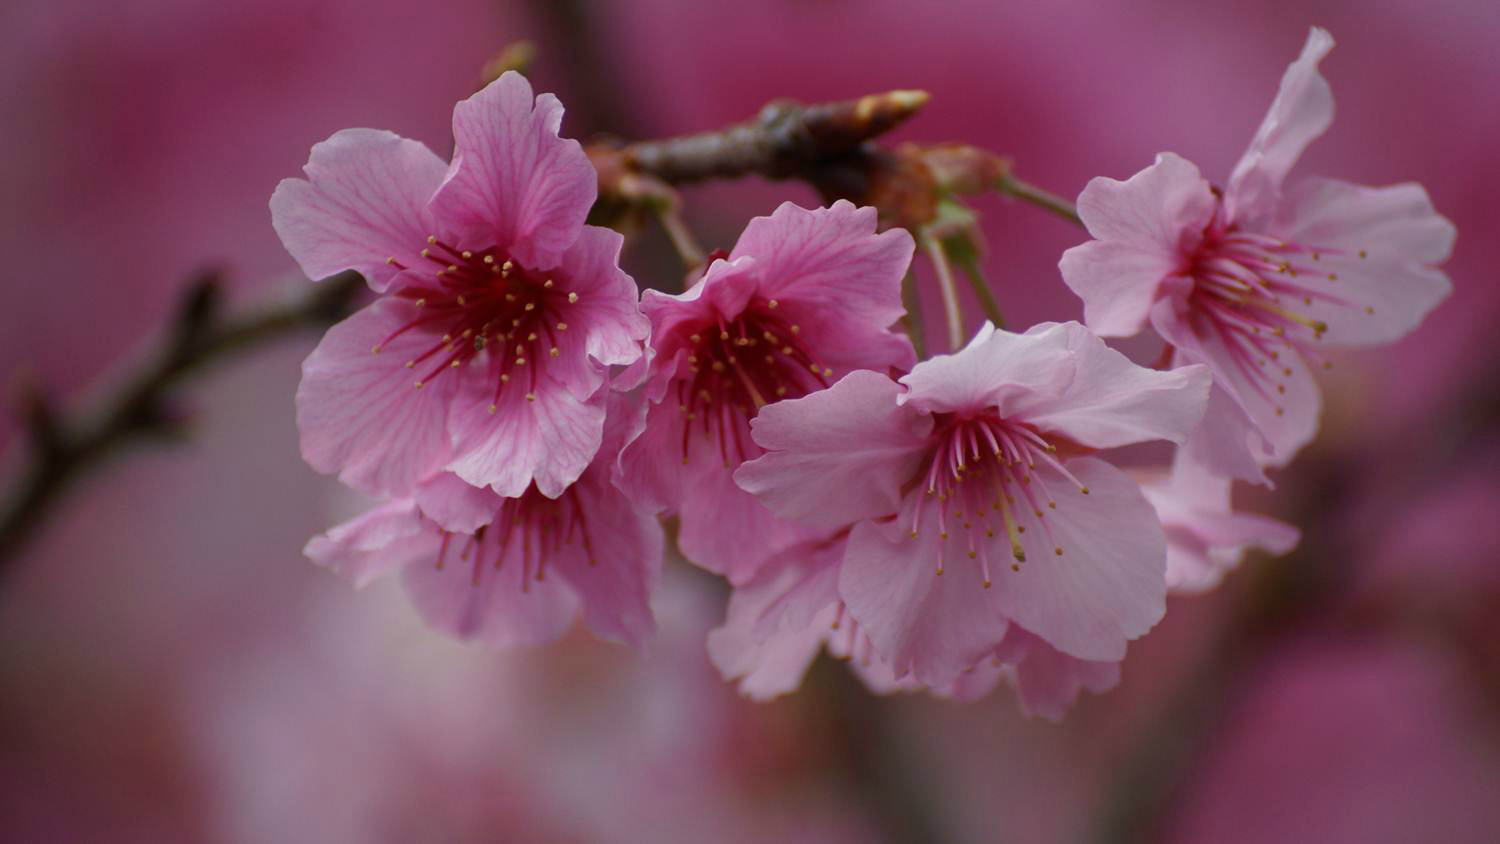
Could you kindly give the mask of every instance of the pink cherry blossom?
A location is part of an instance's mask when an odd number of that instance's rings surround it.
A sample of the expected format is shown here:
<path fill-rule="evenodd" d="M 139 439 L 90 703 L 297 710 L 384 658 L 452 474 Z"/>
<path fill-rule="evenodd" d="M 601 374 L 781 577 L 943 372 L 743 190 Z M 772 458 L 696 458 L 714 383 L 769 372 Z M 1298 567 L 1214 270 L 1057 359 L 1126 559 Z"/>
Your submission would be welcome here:
<path fill-rule="evenodd" d="M 961 701 L 973 701 L 985 696 L 1002 682 L 1014 687 L 1024 713 L 1059 722 L 1083 690 L 1100 694 L 1114 688 L 1120 680 L 1120 661 L 1091 661 L 1078 659 L 1059 651 L 1013 622 L 1007 629 L 1005 637 L 992 655 L 936 693 Z"/>
<path fill-rule="evenodd" d="M 700 282 L 678 296 L 646 291 L 641 306 L 651 321 L 654 352 L 646 389 L 652 403 L 644 429 L 621 455 L 621 484 L 634 497 L 680 517 L 679 546 L 688 560 L 742 583 L 766 557 L 783 547 L 812 537 L 798 526 L 778 520 L 732 482 L 733 469 L 762 453 L 750 435 L 749 422 L 763 405 L 818 390 L 854 369 L 908 369 L 915 357 L 906 336 L 889 329 L 903 314 L 900 286 L 915 246 L 909 234 L 897 228 L 876 235 L 876 211 L 840 201 L 827 209 L 807 210 L 785 202 L 771 216 L 752 219 L 728 259 L 713 263 Z"/>
<path fill-rule="evenodd" d="M 1158 513 L 1167 537 L 1167 583 L 1170 590 L 1181 593 L 1200 593 L 1214 588 L 1228 571 L 1238 565 L 1247 550 L 1253 547 L 1278 555 L 1289 553 L 1300 539 L 1300 533 L 1295 527 L 1265 516 L 1233 511 L 1231 507 L 1231 481 L 1215 475 L 1180 448 L 1168 476 L 1142 483 L 1142 490 Z"/>
<path fill-rule="evenodd" d="M 531 486 L 554 498 L 585 469 L 599 447 L 605 408 L 596 394 L 609 366 L 639 359 L 648 326 L 638 310 L 635 282 L 618 267 L 621 235 L 583 223 L 597 193 L 596 175 L 578 143 L 558 136 L 563 107 L 550 93 L 535 97 L 523 76 L 508 73 L 454 109 L 455 157 L 447 164 L 420 143 L 366 128 L 341 131 L 313 148 L 303 179 L 284 179 L 271 199 L 273 223 L 284 245 L 311 279 L 353 269 L 364 275 L 380 299 L 331 329 L 305 363 L 296 402 L 304 456 L 317 469 L 334 473 L 359 491 L 381 497 L 409 497 L 418 481 L 443 469 L 506 496 L 519 496 Z"/>
<path fill-rule="evenodd" d="M 1316 66 L 1334 45 L 1327 32 L 1314 28 L 1300 57 L 1289 67 L 1269 111 L 1222 191 L 1210 184 L 1189 161 L 1169 152 L 1125 182 L 1096 177 L 1078 198 L 1079 213 L 1095 240 L 1066 251 L 1059 265 L 1067 283 L 1084 301 L 1087 324 L 1103 336 L 1128 336 L 1150 325 L 1172 346 L 1175 364 L 1205 363 L 1213 370 L 1215 389 L 1202 428 L 1190 441 L 1190 451 L 1217 473 L 1263 482 L 1262 465 L 1282 465 L 1315 434 L 1320 401 L 1311 370 L 1328 364 L 1324 348 L 1388 343 L 1412 331 L 1451 290 L 1447 276 L 1434 268 L 1450 255 L 1455 227 L 1435 212 L 1423 188 L 1413 183 L 1375 188 L 1313 177 L 1284 189 L 1282 183 L 1306 146 L 1328 129 L 1333 117 L 1332 93 Z"/>
<path fill-rule="evenodd" d="M 1040 325 L 1021 335 L 986 325 L 964 350 L 920 363 L 898 383 L 877 372 L 854 372 L 826 390 L 764 408 L 752 427 L 756 443 L 768 453 L 740 467 L 735 480 L 779 515 L 825 530 L 853 524 L 837 591 L 883 661 L 927 686 L 942 687 L 995 651 L 1012 620 L 1068 655 L 1091 661 L 1118 661 L 1128 640 L 1143 634 L 1163 615 L 1165 590 L 1165 538 L 1149 504 L 1129 477 L 1087 451 L 1161 439 L 1180 441 L 1199 423 L 1206 403 L 1210 374 L 1201 366 L 1161 373 L 1136 366 L 1076 323 Z"/>
<path fill-rule="evenodd" d="M 587 626 L 599 636 L 638 646 L 654 628 L 648 599 L 660 574 L 663 540 L 656 517 L 636 506 L 611 483 L 612 469 L 632 413 L 619 394 L 613 394 L 604 445 L 581 477 L 558 496 L 546 496 L 534 485 L 517 497 L 501 497 L 489 489 L 473 487 L 451 473 L 439 473 L 419 484 L 412 497 L 391 501 L 310 541 L 307 556 L 359 584 L 399 572 L 412 601 L 431 626 L 454 636 L 505 646 L 543 643 L 563 635 L 580 611 Z"/>
<path fill-rule="evenodd" d="M 738 680 L 741 693 L 759 702 L 795 691 L 818 654 L 825 649 L 836 658 L 846 660 L 871 690 L 880 693 L 920 689 L 919 683 L 899 677 L 875 652 L 873 646 L 837 595 L 838 572 L 843 560 L 849 531 L 843 530 L 831 536 L 819 537 L 794 545 L 767 561 L 748 582 L 735 587 L 731 595 L 725 623 L 708 634 L 709 656 L 727 680 Z"/>

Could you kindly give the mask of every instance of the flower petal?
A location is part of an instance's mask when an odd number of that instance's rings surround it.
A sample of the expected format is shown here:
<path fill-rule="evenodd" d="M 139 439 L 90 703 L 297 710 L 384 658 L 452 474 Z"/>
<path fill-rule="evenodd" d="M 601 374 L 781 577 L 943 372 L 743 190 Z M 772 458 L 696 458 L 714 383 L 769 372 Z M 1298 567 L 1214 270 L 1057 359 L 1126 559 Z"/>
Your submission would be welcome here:
<path fill-rule="evenodd" d="M 1086 326 L 1102 337 L 1132 337 L 1146 326 L 1161 281 L 1178 270 L 1179 260 L 1175 254 L 1121 240 L 1093 240 L 1065 251 L 1059 263 L 1064 282 L 1083 300 Z"/>
<path fill-rule="evenodd" d="M 576 387 L 574 394 L 581 398 L 588 397 L 599 384 L 598 368 L 590 365 L 591 361 L 608 366 L 633 364 L 643 355 L 643 343 L 650 331 L 649 322 L 639 309 L 640 293 L 634 280 L 618 266 L 623 236 L 613 230 L 595 226 L 585 226 L 571 248 L 565 252 L 556 271 L 559 277 L 566 279 L 564 289 L 577 294 L 578 300 L 566 306 L 567 328 L 557 332 L 555 339 L 562 352 L 552 366 L 562 361 L 576 362 L 576 368 L 558 372 L 559 377 Z"/>
<path fill-rule="evenodd" d="M 411 499 L 399 499 L 371 510 L 312 539 L 307 544 L 303 552 L 314 562 L 348 578 L 359 587 L 392 572 L 420 562 L 431 562 L 435 557 L 441 536 L 429 523 L 424 522 Z"/>
<path fill-rule="evenodd" d="M 1176 350 L 1179 363 L 1204 363 L 1212 370 L 1215 385 L 1221 388 L 1250 420 L 1271 450 L 1259 459 L 1267 466 L 1283 466 L 1316 434 L 1321 403 L 1318 387 L 1305 361 L 1298 354 L 1282 353 L 1274 360 L 1245 356 L 1244 347 L 1209 320 L 1195 320 L 1193 312 L 1183 312 L 1173 300 L 1163 299 L 1153 309 L 1152 325 Z M 1210 403 L 1210 410 L 1221 415 L 1215 419 L 1206 412 L 1204 425 L 1223 425 L 1226 431 L 1238 429 L 1233 407 L 1221 401 Z M 1201 446 L 1193 451 L 1201 455 Z"/>
<path fill-rule="evenodd" d="M 1124 181 L 1101 177 L 1092 178 L 1078 197 L 1078 212 L 1090 234 L 1097 239 L 1132 244 L 1143 252 L 1155 253 L 1174 266 L 1198 244 L 1203 230 L 1215 213 L 1216 203 L 1211 187 L 1193 163 L 1174 153 L 1166 152 L 1157 155 L 1154 163 Z"/>
<path fill-rule="evenodd" d="M 304 171 L 308 179 L 284 179 L 270 198 L 273 225 L 284 246 L 309 278 L 318 280 L 351 268 L 361 273 L 377 292 L 386 290 L 401 268 L 387 263 L 389 257 L 408 268 L 424 266 L 420 253 L 426 237 L 437 230 L 427 203 L 443 180 L 448 165 L 424 145 L 389 132 L 369 129 L 347 129 L 314 146 Z"/>
<path fill-rule="evenodd" d="M 1322 341 L 1332 345 L 1363 345 L 1390 342 L 1414 330 L 1432 309 L 1451 293 L 1451 283 L 1443 273 L 1429 266 L 1448 259 L 1456 233 L 1453 224 L 1436 213 L 1423 187 L 1412 183 L 1376 188 L 1323 179 L 1307 179 L 1289 191 L 1283 212 L 1285 219 L 1277 233 L 1286 240 L 1336 250 L 1319 254 L 1310 281 L 1339 302 L 1314 298 L 1295 307 L 1301 314 L 1328 325 Z M 1298 277 L 1308 281 L 1306 272 Z"/>
<path fill-rule="evenodd" d="M 457 533 L 470 534 L 493 521 L 503 500 L 487 487 L 480 487 L 469 484 L 453 473 L 444 471 L 437 473 L 423 481 L 415 487 L 413 498 L 422 515 L 436 523 L 441 529 Z"/>
<path fill-rule="evenodd" d="M 752 495 L 736 485 L 733 472 L 722 464 L 716 452 L 705 459 L 701 453 L 683 472 L 685 494 L 676 505 L 680 527 L 678 545 L 684 557 L 703 568 L 727 578 L 733 584 L 745 583 L 770 558 L 785 549 L 814 535 L 814 529 L 776 516 Z"/>
<path fill-rule="evenodd" d="M 858 208 L 846 200 L 839 200 L 830 207 L 808 210 L 786 201 L 770 216 L 751 219 L 729 258 L 754 257 L 757 263 L 762 296 L 804 304 L 809 313 L 834 311 L 845 319 L 883 329 L 895 323 L 904 313 L 900 287 L 914 251 L 914 241 L 904 229 L 894 228 L 876 235 L 877 216 L 875 207 Z"/>
<path fill-rule="evenodd" d="M 509 72 L 456 106 L 452 117 L 456 151 L 445 179 L 433 199 L 433 209 L 447 223 L 459 229 L 465 242 L 495 243 L 529 269 L 544 270 L 554 268 L 580 232 L 597 194 L 597 175 L 578 142 L 558 136 L 564 108 L 551 93 L 534 97 L 529 83 L 519 73 Z"/>
<path fill-rule="evenodd" d="M 451 456 L 447 429 L 448 405 L 455 391 L 455 380 L 441 377 L 421 389 L 414 389 L 414 377 L 406 362 L 421 355 L 435 342 L 418 328 L 390 337 L 414 318 L 416 309 L 406 302 L 388 299 L 371 304 L 330 329 L 304 363 L 296 400 L 303 457 L 320 472 L 338 472 L 341 480 L 359 491 L 379 498 L 408 495 L 415 484 L 442 466 Z"/>
<path fill-rule="evenodd" d="M 824 643 L 831 620 L 821 624 L 811 624 L 802 629 L 762 639 L 755 637 L 747 626 L 738 621 L 732 611 L 726 623 L 708 633 L 707 647 L 710 658 L 726 680 L 739 680 L 739 692 L 754 701 L 767 701 L 796 690 Z M 825 613 L 831 618 L 834 609 L 830 606 Z"/>
<path fill-rule="evenodd" d="M 919 536 L 913 539 L 902 525 L 861 522 L 853 528 L 839 579 L 839 591 L 849 610 L 897 676 L 909 673 L 922 684 L 937 686 L 949 683 L 995 648 L 1005 634 L 1006 620 L 995 602 L 997 590 L 985 589 L 956 541 L 939 541 L 936 520 L 927 520 Z M 940 562 L 946 573 L 936 574 Z"/>
<path fill-rule="evenodd" d="M 1271 487 L 1272 483 L 1265 474 L 1262 463 L 1271 453 L 1271 444 L 1260 432 L 1246 410 L 1222 384 L 1215 382 L 1209 392 L 1209 398 L 1203 419 L 1184 444 L 1183 451 L 1214 474 L 1228 479 L 1243 480 Z"/>
<path fill-rule="evenodd" d="M 1053 395 L 1064 390 L 1073 373 L 1072 358 L 1063 333 L 1052 330 L 1057 324 L 1044 324 L 1022 334 L 999 330 L 987 321 L 964 348 L 954 354 L 936 355 L 922 362 L 899 381 L 908 388 L 897 397 L 897 402 L 929 413 L 975 411 L 1000 406 L 1003 410 L 1010 399 L 1036 394 Z"/>
<path fill-rule="evenodd" d="M 1327 31 L 1313 27 L 1300 56 L 1288 68 L 1282 78 L 1276 97 L 1244 154 L 1236 165 L 1229 180 L 1225 200 L 1229 220 L 1239 223 L 1249 223 L 1270 216 L 1279 198 L 1283 180 L 1308 145 L 1327 130 L 1333 120 L 1334 104 L 1331 89 L 1316 67 L 1335 44 Z"/>
<path fill-rule="evenodd" d="M 663 551 L 662 529 L 656 517 L 636 507 L 610 483 L 608 461 L 595 464 L 569 491 L 582 515 L 579 538 L 562 546 L 547 565 L 570 584 L 581 600 L 584 622 L 595 635 L 639 647 L 656 628 L 648 600 L 660 579 Z"/>
<path fill-rule="evenodd" d="M 840 528 L 860 519 L 888 515 L 899 510 L 903 486 L 912 478 L 926 452 L 926 439 L 932 425 L 931 418 L 895 404 L 899 386 L 883 375 L 864 371 L 851 373 L 829 388 L 798 399 L 779 402 L 763 407 L 752 423 L 753 439 L 769 453 L 742 465 L 735 474 L 737 484 L 779 515 L 817 527 Z"/>
<path fill-rule="evenodd" d="M 1039 469 L 1037 476 L 1057 507 L 1016 507 L 1017 522 L 1027 528 L 1020 538 L 1028 559 L 1017 570 L 1003 569 L 995 579 L 995 603 L 1010 618 L 1066 654 L 1088 660 L 1116 661 L 1124 656 L 1126 642 L 1145 633 L 1165 614 L 1165 539 L 1153 508 L 1133 481 L 1116 468 L 1094 457 L 1069 460 L 1064 466 L 1088 489 L 1087 495 L 1054 471 Z"/>
<path fill-rule="evenodd" d="M 567 584 L 552 576 L 537 582 L 534 572 L 523 569 L 519 542 L 514 542 L 497 570 L 495 564 L 493 542 L 479 544 L 490 554 L 463 553 L 469 537 L 452 536 L 440 569 L 435 563 L 408 567 L 403 576 L 403 584 L 422 618 L 433 628 L 460 639 L 476 639 L 497 647 L 541 644 L 558 638 L 569 628 L 577 612 L 578 600 Z"/>
<path fill-rule="evenodd" d="M 454 403 L 449 422 L 456 456 L 446 467 L 471 485 L 489 486 L 502 497 L 520 496 L 532 482 L 547 497 L 556 497 L 582 474 L 600 448 L 605 412 L 603 390 L 586 401 L 579 400 L 565 387 L 547 378 L 528 395 L 515 388 L 503 389 L 494 412 L 488 411 L 494 394 L 487 379 L 468 378 Z"/>
<path fill-rule="evenodd" d="M 1023 395 L 1001 405 L 1001 413 L 1028 422 L 1042 431 L 1056 431 L 1078 443 L 1095 448 L 1108 448 L 1161 439 L 1182 442 L 1199 423 L 1206 407 L 1211 380 L 1208 368 L 1189 366 L 1161 372 L 1136 365 L 1079 324 L 1071 322 L 1049 327 L 1040 326 L 1027 333 L 1039 342 L 1062 343 L 1072 358 L 1073 378 L 1056 394 L 1038 393 Z"/>

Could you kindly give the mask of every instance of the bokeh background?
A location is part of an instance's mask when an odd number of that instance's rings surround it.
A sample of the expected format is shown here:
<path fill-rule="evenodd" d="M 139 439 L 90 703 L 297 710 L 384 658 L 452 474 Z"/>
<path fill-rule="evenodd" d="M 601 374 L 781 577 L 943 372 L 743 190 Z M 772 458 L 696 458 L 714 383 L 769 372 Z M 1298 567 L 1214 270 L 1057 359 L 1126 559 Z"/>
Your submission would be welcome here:
<path fill-rule="evenodd" d="M 672 566 L 657 609 L 662 631 L 645 655 L 575 636 L 538 652 L 498 654 L 427 633 L 393 587 L 358 592 L 300 557 L 305 539 L 361 506 L 299 460 L 291 399 L 310 335 L 219 368 L 191 390 L 192 442 L 137 449 L 86 479 L 0 578 L 0 841 L 592 842 L 1493 841 L 1500 839 L 1500 291 L 1500 169 L 1500 4 L 1427 0 L 1114 4 L 796 0 L 760 2 L 265 0 L 258 2 L 19 0 L 0 7 L 0 255 L 4 255 L 0 378 L 27 377 L 78 403 L 140 356 L 195 270 L 223 267 L 241 304 L 285 296 L 296 277 L 271 228 L 266 202 L 278 179 L 297 174 L 311 144 L 346 126 L 388 127 L 446 152 L 451 104 L 473 89 L 485 60 L 520 38 L 540 48 L 531 78 L 569 105 L 565 133 L 646 137 L 716 127 L 748 116 L 769 98 L 836 99 L 889 88 L 926 88 L 933 102 L 898 138 L 972 142 L 1013 157 L 1023 178 L 1071 196 L 1093 175 L 1127 176 L 1170 148 L 1222 177 L 1242 150 L 1311 23 L 1330 28 L 1340 45 L 1324 65 L 1340 107 L 1333 129 L 1304 159 L 1304 170 L 1372 184 L 1420 180 L 1459 229 L 1452 299 L 1397 347 L 1338 359 L 1320 439 L 1256 506 L 1302 525 L 1304 547 L 1282 563 L 1255 560 L 1212 596 L 1173 600 L 1161 626 L 1132 648 L 1120 689 L 1082 702 L 1061 726 L 1023 718 L 1008 691 L 973 705 L 867 694 L 837 665 L 819 663 L 801 694 L 763 706 L 741 701 L 708 664 L 702 638 L 722 614 L 722 589 L 684 566 Z M 979 200 L 998 297 L 1014 325 L 1080 316 L 1054 265 L 1082 233 L 1034 209 L 996 199 Z M 786 198 L 815 201 L 803 186 L 744 183 L 687 190 L 689 221 L 707 246 L 730 246 L 744 220 Z M 644 284 L 677 279 L 659 236 L 646 236 L 625 258 Z M 5 418 L 0 479 L 20 462 L 15 418 Z"/>

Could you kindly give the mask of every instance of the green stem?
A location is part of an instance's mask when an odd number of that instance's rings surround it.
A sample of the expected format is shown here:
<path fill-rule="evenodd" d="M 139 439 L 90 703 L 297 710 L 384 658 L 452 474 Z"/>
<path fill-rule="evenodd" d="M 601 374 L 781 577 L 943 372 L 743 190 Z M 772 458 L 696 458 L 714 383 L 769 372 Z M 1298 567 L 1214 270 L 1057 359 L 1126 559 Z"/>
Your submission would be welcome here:
<path fill-rule="evenodd" d="M 997 190 L 1004 194 L 1040 207 L 1081 227 L 1084 225 L 1073 203 L 1062 197 L 1020 180 L 1011 175 L 1007 174 L 996 183 Z"/>
<path fill-rule="evenodd" d="M 983 311 L 996 328 L 1005 328 L 1004 317 L 987 279 L 984 275 L 972 250 L 956 250 L 953 259 L 969 280 Z"/>
<path fill-rule="evenodd" d="M 933 263 L 942 297 L 948 330 L 949 352 L 956 352 L 963 347 L 966 334 L 956 286 L 951 267 L 941 243 L 931 236 L 924 234 L 921 238 L 923 248 Z"/>
<path fill-rule="evenodd" d="M 918 360 L 925 358 L 925 336 L 920 295 L 915 275 L 908 270 L 903 282 L 903 301 L 906 311 L 902 318 L 902 323 L 915 350 Z"/>

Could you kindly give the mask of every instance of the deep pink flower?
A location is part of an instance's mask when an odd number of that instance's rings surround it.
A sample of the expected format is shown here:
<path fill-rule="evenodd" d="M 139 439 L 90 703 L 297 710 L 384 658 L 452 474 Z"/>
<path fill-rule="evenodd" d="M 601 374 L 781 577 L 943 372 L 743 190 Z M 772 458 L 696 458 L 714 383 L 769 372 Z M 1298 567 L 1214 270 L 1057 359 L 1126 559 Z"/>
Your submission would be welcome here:
<path fill-rule="evenodd" d="M 596 175 L 578 143 L 558 137 L 563 107 L 550 93 L 535 97 L 523 76 L 509 72 L 454 109 L 455 155 L 448 165 L 423 145 L 380 130 L 345 129 L 313 148 L 303 179 L 284 179 L 271 199 L 273 222 L 284 245 L 311 279 L 352 268 L 363 274 L 381 299 L 332 328 L 305 363 L 296 402 L 304 456 L 316 469 L 332 472 L 363 493 L 385 497 L 408 496 L 418 481 L 445 467 L 476 486 L 492 486 L 500 495 L 519 496 L 532 485 L 554 498 L 584 470 L 599 447 L 605 409 L 597 394 L 607 366 L 638 360 L 648 327 L 638 310 L 636 285 L 618 266 L 621 235 L 583 223 L 597 193 Z"/>
<path fill-rule="evenodd" d="M 732 482 L 733 469 L 762 452 L 750 436 L 749 422 L 763 405 L 818 390 L 854 369 L 909 369 L 915 357 L 907 337 L 889 329 L 903 314 L 900 286 L 914 248 L 911 236 L 898 228 L 876 235 L 876 211 L 840 201 L 828 208 L 809 211 L 785 202 L 771 216 L 752 219 L 728 259 L 712 263 L 701 281 L 678 296 L 646 291 L 641 306 L 651 321 L 654 354 L 646 390 L 652 403 L 644 430 L 621 454 L 621 484 L 634 497 L 680 517 L 679 547 L 688 559 L 741 583 L 777 548 L 809 538 L 806 531 L 776 519 Z"/>
<path fill-rule="evenodd" d="M 397 571 L 419 612 L 435 628 L 464 639 L 475 638 L 497 646 L 535 644 L 555 639 L 567 630 L 580 609 L 587 626 L 597 635 L 638 646 L 654 628 L 648 600 L 660 573 L 663 539 L 657 518 L 633 504 L 610 480 L 631 413 L 618 393 L 610 395 L 611 417 L 602 448 L 578 481 L 553 498 L 532 485 L 518 497 L 501 497 L 489 489 L 470 486 L 452 473 L 438 473 L 417 486 L 412 497 L 392 501 L 313 539 L 306 548 L 308 556 L 360 585 Z"/>
<path fill-rule="evenodd" d="M 1201 429 L 1188 448 L 1217 473 L 1264 481 L 1261 465 L 1282 465 L 1315 434 L 1320 398 L 1310 370 L 1326 364 L 1323 348 L 1388 343 L 1410 332 L 1451 291 L 1447 277 L 1433 267 L 1449 257 L 1455 228 L 1434 210 L 1423 188 L 1415 183 L 1376 188 L 1323 179 L 1307 179 L 1283 191 L 1283 180 L 1305 147 L 1329 127 L 1333 113 L 1332 93 L 1316 66 L 1334 44 L 1327 32 L 1314 28 L 1301 55 L 1287 70 L 1274 103 L 1222 191 L 1209 184 L 1192 163 L 1168 152 L 1127 181 L 1093 178 L 1078 199 L 1079 212 L 1095 240 L 1067 251 L 1059 264 L 1067 284 L 1084 300 L 1087 324 L 1102 336 L 1130 336 L 1150 324 L 1173 347 L 1175 364 L 1205 363 L 1213 370 L 1215 389 Z"/>
<path fill-rule="evenodd" d="M 1013 622 L 1007 629 L 1004 639 L 992 655 L 936 693 L 942 696 L 964 701 L 976 700 L 987 695 L 1002 681 L 1013 687 L 1025 713 L 1059 722 L 1083 690 L 1100 694 L 1114 688 L 1120 680 L 1120 661 L 1095 661 L 1083 660 L 1064 654 Z"/>
<path fill-rule="evenodd" d="M 1253 547 L 1278 555 L 1289 553 L 1300 540 L 1300 532 L 1293 526 L 1265 516 L 1233 511 L 1231 507 L 1231 481 L 1214 475 L 1180 448 L 1169 476 L 1141 484 L 1142 490 L 1158 513 L 1167 537 L 1167 583 L 1170 590 L 1182 593 L 1200 593 L 1214 588 L 1228 571 L 1238 565 L 1247 550 Z"/>
<path fill-rule="evenodd" d="M 1012 619 L 1062 652 L 1091 661 L 1119 660 L 1127 640 L 1141 635 L 1159 619 L 1164 609 L 1165 540 L 1150 505 L 1122 471 L 1083 452 L 1158 439 L 1182 440 L 1202 418 L 1210 377 L 1202 366 L 1161 373 L 1136 366 L 1076 323 L 1040 325 L 1020 336 L 985 325 L 965 350 L 920 363 L 898 383 L 879 373 L 854 372 L 827 390 L 764 408 L 753 426 L 755 440 L 768 454 L 741 467 L 735 479 L 779 515 L 827 530 L 853 524 L 837 592 L 887 664 L 929 686 L 943 686 L 996 649 Z"/>

